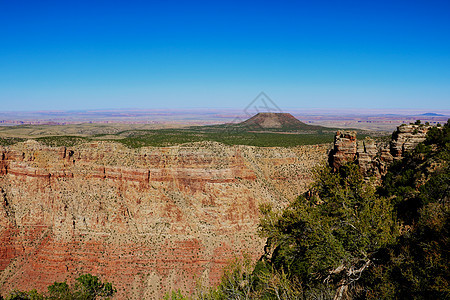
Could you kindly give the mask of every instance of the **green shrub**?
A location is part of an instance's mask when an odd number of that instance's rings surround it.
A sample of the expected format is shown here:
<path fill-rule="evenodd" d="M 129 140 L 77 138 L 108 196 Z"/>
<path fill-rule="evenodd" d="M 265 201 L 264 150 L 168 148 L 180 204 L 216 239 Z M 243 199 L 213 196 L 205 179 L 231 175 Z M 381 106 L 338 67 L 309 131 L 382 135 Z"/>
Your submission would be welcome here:
<path fill-rule="evenodd" d="M 75 284 L 71 286 L 64 282 L 56 282 L 48 287 L 48 292 L 45 294 L 40 294 L 35 289 L 28 292 L 22 291 L 13 291 L 5 298 L 8 300 L 82 300 L 109 299 L 116 293 L 116 290 L 111 283 L 105 282 L 106 283 L 101 282 L 99 278 L 90 274 L 84 274 L 77 278 Z"/>

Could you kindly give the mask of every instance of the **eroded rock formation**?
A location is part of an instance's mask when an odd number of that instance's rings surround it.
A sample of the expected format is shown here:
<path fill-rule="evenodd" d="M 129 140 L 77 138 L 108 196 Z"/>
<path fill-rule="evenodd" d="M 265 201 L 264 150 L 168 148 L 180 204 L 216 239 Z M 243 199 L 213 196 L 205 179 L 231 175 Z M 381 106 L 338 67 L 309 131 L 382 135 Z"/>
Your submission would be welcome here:
<path fill-rule="evenodd" d="M 356 161 L 364 174 L 369 175 L 381 176 L 385 174 L 387 170 L 387 166 L 393 161 L 402 158 L 405 152 L 413 149 L 421 142 L 425 140 L 427 132 L 430 126 L 424 125 L 402 125 L 396 128 L 398 129 L 393 133 L 390 142 L 382 142 L 377 144 L 374 140 L 368 137 L 361 141 L 356 140 L 356 131 L 338 131 L 335 136 L 334 146 L 329 155 L 329 165 L 335 170 L 344 164 L 350 161 Z"/>
<path fill-rule="evenodd" d="M 330 152 L 329 158 L 329 162 L 330 166 L 334 169 L 338 169 L 342 165 L 350 161 L 355 161 L 357 152 L 356 131 L 338 131 L 335 136 L 333 149 Z"/>
<path fill-rule="evenodd" d="M 391 142 L 390 143 L 390 152 L 395 160 L 402 157 L 405 151 L 410 151 L 415 148 L 418 144 L 426 139 L 426 135 L 430 126 L 422 125 L 404 125 L 397 127 L 397 130 L 393 133 Z"/>
<path fill-rule="evenodd" d="M 16 288 L 28 290 L 34 288 L 42 291 L 55 281 L 72 280 L 83 273 L 91 273 L 111 282 L 118 288 L 118 299 L 160 298 L 169 289 L 179 289 L 189 292 L 195 288 L 196 283 L 213 284 L 218 281 L 223 267 L 231 257 L 247 252 L 255 258 L 261 256 L 264 243 L 256 234 L 260 203 L 269 202 L 281 207 L 306 190 L 311 180 L 311 168 L 326 160 L 327 145 L 290 148 L 262 148 L 246 146 L 229 146 L 208 142 L 161 148 L 145 148 L 130 150 L 117 143 L 97 142 L 70 148 L 57 148 L 47 147 L 33 141 L 0 148 L 0 290 L 3 295 Z"/>

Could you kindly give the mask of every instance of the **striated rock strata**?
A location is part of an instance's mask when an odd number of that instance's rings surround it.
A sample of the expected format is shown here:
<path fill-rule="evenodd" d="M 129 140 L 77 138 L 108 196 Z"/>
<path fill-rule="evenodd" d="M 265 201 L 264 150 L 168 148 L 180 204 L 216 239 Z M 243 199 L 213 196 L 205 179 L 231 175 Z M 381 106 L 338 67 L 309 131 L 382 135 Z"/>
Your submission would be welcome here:
<path fill-rule="evenodd" d="M 356 140 L 356 131 L 338 131 L 335 136 L 334 146 L 329 155 L 329 165 L 335 170 L 347 162 L 352 161 L 356 161 L 365 175 L 370 175 L 381 176 L 386 173 L 388 164 L 395 160 L 402 158 L 405 152 L 409 151 L 415 148 L 418 144 L 426 139 L 426 135 L 430 126 L 424 125 L 400 125 L 393 134 L 390 141 L 386 143 L 380 143 L 376 144 L 374 140 L 368 137 L 361 141 Z"/>
<path fill-rule="evenodd" d="M 294 148 L 261 148 L 246 146 L 229 146 L 208 142 L 161 148 L 142 148 L 134 151 L 115 143 L 98 142 L 85 144 L 71 148 L 50 148 L 33 141 L 0 148 L 0 290 L 3 295 L 14 289 L 37 289 L 42 291 L 55 281 L 72 281 L 82 273 L 91 273 L 111 282 L 118 288 L 118 299 L 161 298 L 166 291 L 177 288 L 191 293 L 198 281 L 208 285 L 218 282 L 222 269 L 231 257 L 247 252 L 254 258 L 260 257 L 265 242 L 256 235 L 260 203 L 267 202 L 282 206 L 306 189 L 311 180 L 311 168 L 326 160 L 327 145 L 305 146 Z"/>

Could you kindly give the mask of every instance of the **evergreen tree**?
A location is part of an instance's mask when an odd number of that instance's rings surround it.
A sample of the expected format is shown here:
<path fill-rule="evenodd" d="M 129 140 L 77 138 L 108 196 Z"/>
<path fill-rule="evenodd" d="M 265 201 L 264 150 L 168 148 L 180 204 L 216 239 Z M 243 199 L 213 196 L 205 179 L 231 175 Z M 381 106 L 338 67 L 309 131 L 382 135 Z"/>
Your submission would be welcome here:
<path fill-rule="evenodd" d="M 392 207 L 386 198 L 377 196 L 372 183 L 365 181 L 358 167 L 354 164 L 349 164 L 340 168 L 337 173 L 332 173 L 328 166 L 319 171 L 314 187 L 309 194 L 301 196 L 278 215 L 268 207 L 263 207 L 262 211 L 265 216 L 261 222 L 261 233 L 268 238 L 266 249 L 270 249 L 266 256 L 266 260 L 277 269 L 282 270 L 288 274 L 299 279 L 305 286 L 318 287 L 324 284 L 335 288 L 337 297 L 342 297 L 349 287 L 354 287 L 364 271 L 373 264 L 373 257 L 380 248 L 391 243 L 395 240 L 397 233 Z"/>

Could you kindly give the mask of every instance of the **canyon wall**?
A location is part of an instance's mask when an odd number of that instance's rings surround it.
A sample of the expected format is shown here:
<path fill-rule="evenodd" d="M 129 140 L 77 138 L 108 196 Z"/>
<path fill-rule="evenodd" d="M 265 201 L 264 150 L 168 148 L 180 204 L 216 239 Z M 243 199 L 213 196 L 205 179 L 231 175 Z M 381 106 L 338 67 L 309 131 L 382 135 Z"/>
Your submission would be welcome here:
<path fill-rule="evenodd" d="M 0 148 L 0 290 L 3 295 L 14 289 L 28 290 L 34 288 L 43 291 L 55 281 L 72 281 L 81 274 L 89 272 L 113 283 L 118 289 L 117 299 L 159 299 L 168 291 L 176 289 L 192 293 L 197 283 L 211 285 L 218 282 L 223 268 L 232 257 L 248 253 L 256 260 L 262 253 L 264 240 L 256 236 L 260 204 L 267 201 L 281 208 L 308 188 L 313 167 L 326 161 L 329 145 L 305 146 L 290 148 L 262 148 L 246 146 L 227 146 L 212 142 L 194 143 L 171 147 L 129 149 L 117 143 L 97 142 L 71 147 L 51 148 L 32 141 Z"/>

